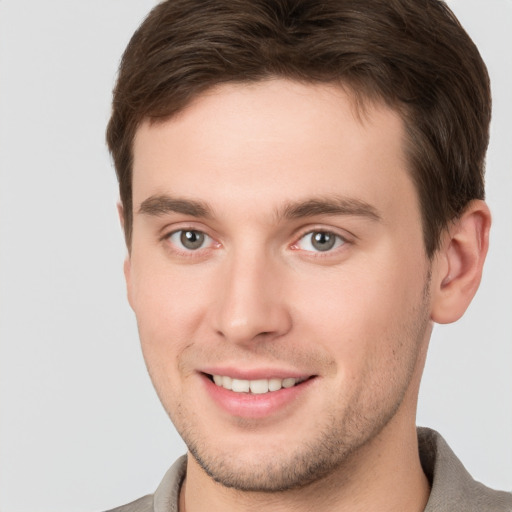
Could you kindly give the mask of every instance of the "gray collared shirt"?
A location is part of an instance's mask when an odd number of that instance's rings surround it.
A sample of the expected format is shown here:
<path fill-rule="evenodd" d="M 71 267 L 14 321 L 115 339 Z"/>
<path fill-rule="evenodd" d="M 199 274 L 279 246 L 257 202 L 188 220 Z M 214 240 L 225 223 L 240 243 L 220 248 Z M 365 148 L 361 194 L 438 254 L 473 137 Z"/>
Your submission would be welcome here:
<path fill-rule="evenodd" d="M 442 437 L 435 431 L 425 428 L 418 428 L 419 451 L 423 469 L 431 484 L 431 493 L 424 512 L 512 512 L 512 493 L 493 490 L 474 480 L 469 474 Z M 168 471 L 154 494 L 145 496 L 127 505 L 114 509 L 108 512 L 178 512 L 179 494 L 180 488 L 186 473 L 186 456 L 181 456 Z"/>

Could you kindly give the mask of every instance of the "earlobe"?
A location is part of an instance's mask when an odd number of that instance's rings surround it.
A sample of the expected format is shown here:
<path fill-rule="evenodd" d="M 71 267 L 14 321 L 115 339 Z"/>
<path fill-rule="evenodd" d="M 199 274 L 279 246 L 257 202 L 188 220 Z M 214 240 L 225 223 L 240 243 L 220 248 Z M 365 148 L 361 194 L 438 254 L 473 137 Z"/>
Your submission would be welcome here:
<path fill-rule="evenodd" d="M 461 217 L 452 223 L 442 236 L 440 248 L 434 262 L 432 277 L 432 304 L 431 317 L 434 322 L 441 323 L 450 323 L 456 321 L 463 315 L 474 296 L 479 286 L 482 274 L 483 266 L 487 252 L 491 219 L 491 215 L 486 203 L 480 200 L 473 200 Z"/>

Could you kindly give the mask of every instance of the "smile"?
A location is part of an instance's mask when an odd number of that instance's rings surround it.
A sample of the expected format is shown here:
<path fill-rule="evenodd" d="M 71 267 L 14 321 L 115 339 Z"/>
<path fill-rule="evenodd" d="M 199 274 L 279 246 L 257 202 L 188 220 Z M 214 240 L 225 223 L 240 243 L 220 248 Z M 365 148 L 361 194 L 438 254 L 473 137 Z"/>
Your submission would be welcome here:
<path fill-rule="evenodd" d="M 219 369 L 200 372 L 205 389 L 212 402 L 230 417 L 244 418 L 254 420 L 269 419 L 275 415 L 284 414 L 312 396 L 308 391 L 319 380 L 318 375 L 307 375 L 280 370 L 270 370 L 266 372 L 262 369 L 257 370 Z"/>
<path fill-rule="evenodd" d="M 283 388 L 290 388 L 306 380 L 308 377 L 298 378 L 294 378 L 290 377 L 281 379 L 281 378 L 260 379 L 252 380 L 238 379 L 227 376 L 216 375 L 212 375 L 213 382 L 218 386 L 237 393 L 242 393 L 263 394 L 278 391 Z"/>

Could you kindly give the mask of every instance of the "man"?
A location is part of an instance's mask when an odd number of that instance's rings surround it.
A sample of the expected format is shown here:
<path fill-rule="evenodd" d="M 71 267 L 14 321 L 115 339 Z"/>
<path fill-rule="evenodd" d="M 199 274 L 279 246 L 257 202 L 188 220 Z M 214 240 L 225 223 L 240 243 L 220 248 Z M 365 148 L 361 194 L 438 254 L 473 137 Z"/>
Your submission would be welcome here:
<path fill-rule="evenodd" d="M 431 0 L 299 1 L 295 0 L 215 1 L 179 0 L 158 4 L 135 34 L 123 56 L 107 136 L 120 184 L 121 213 L 128 249 L 125 270 L 129 300 L 136 315 L 146 364 L 158 395 L 190 452 L 168 471 L 156 493 L 116 510 L 124 511 L 279 510 L 451 510 L 512 510 L 512 496 L 474 482 L 437 432 L 415 429 L 415 414 L 419 385 L 433 323 L 453 323 L 463 314 L 477 290 L 488 245 L 490 214 L 484 200 L 483 171 L 490 115 L 490 98 L 487 72 L 475 46 L 443 3 Z"/>

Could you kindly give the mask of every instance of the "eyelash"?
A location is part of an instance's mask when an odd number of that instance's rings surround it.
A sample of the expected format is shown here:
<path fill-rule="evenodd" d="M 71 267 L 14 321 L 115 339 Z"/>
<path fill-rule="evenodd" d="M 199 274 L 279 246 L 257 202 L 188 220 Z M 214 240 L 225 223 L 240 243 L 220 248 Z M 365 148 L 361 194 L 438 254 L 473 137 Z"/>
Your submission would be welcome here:
<path fill-rule="evenodd" d="M 313 235 L 319 235 L 328 237 L 333 236 L 333 245 L 329 247 L 324 250 L 316 249 L 318 250 L 311 250 L 309 249 L 305 251 L 319 256 L 327 255 L 331 254 L 338 249 L 348 243 L 347 239 L 341 235 L 332 231 L 327 230 L 323 229 L 314 229 L 303 233 L 291 247 L 294 250 L 301 250 L 299 245 L 301 241 L 306 239 L 306 237 L 313 237 Z M 309 243 L 312 247 L 314 242 L 310 239 Z"/>
<path fill-rule="evenodd" d="M 166 234 L 162 237 L 162 241 L 166 241 L 171 246 L 173 251 L 176 253 L 190 257 L 201 254 L 206 250 L 213 248 L 217 248 L 222 245 L 202 230 L 190 227 L 183 228 L 174 230 Z M 313 257 L 326 257 L 332 254 L 349 242 L 346 237 L 332 231 L 324 229 L 315 229 L 302 233 L 300 236 L 289 248 L 295 251 L 303 250 L 307 253 L 316 255 Z M 301 242 L 308 237 L 312 237 L 314 235 L 319 235 L 327 237 L 333 236 L 333 245 L 323 250 L 315 249 L 313 245 L 314 241 L 309 241 L 309 245 L 314 249 L 300 249 Z M 205 237 L 197 248 L 184 247 L 182 237 L 188 234 L 193 234 Z"/>
<path fill-rule="evenodd" d="M 197 253 L 203 250 L 209 248 L 203 245 L 209 240 L 208 246 L 216 245 L 220 246 L 214 239 L 204 232 L 198 229 L 192 228 L 183 228 L 181 229 L 175 230 L 163 236 L 161 240 L 167 241 L 171 244 L 176 252 L 188 255 L 193 253 Z M 204 239 L 201 244 L 201 245 L 196 248 L 192 248 L 184 247 L 183 240 L 173 240 L 173 237 L 177 237 L 181 238 L 189 234 L 193 234 L 198 235 L 204 237 Z"/>

